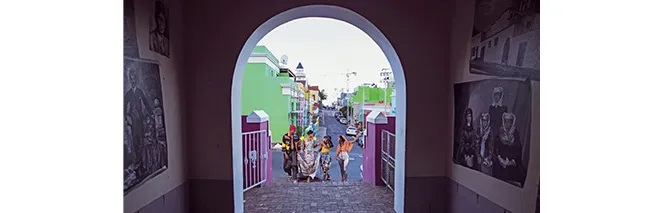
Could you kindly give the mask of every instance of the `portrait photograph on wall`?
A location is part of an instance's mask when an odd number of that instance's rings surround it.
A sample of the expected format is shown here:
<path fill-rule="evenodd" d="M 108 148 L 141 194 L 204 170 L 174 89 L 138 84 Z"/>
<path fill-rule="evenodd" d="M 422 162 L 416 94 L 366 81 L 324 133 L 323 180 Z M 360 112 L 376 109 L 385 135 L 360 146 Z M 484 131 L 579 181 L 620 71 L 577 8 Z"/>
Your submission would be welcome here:
<path fill-rule="evenodd" d="M 539 0 L 476 0 L 470 55 L 470 73 L 503 77 L 510 77 L 529 78 L 536 81 L 540 80 L 540 14 Z"/>
<path fill-rule="evenodd" d="M 165 122 L 159 67 L 157 63 L 152 62 L 142 59 L 138 59 L 124 58 L 124 101 L 123 105 L 124 111 L 124 192 L 127 193 L 138 185 L 150 179 L 168 168 L 167 139 L 166 135 Z"/>
<path fill-rule="evenodd" d="M 529 147 L 531 124 L 531 81 L 496 79 L 478 81 L 454 84 L 455 98 L 453 163 L 469 168 L 519 187 L 524 187 L 529 159 Z"/>
<path fill-rule="evenodd" d="M 137 41 L 135 20 L 135 16 L 134 1 L 132 0 L 124 0 L 124 57 L 139 58 L 139 50 Z"/>
<path fill-rule="evenodd" d="M 152 16 L 150 19 L 149 46 L 150 50 L 158 53 L 166 57 L 170 57 L 169 20 L 169 9 L 163 0 L 155 0 L 152 6 Z"/>

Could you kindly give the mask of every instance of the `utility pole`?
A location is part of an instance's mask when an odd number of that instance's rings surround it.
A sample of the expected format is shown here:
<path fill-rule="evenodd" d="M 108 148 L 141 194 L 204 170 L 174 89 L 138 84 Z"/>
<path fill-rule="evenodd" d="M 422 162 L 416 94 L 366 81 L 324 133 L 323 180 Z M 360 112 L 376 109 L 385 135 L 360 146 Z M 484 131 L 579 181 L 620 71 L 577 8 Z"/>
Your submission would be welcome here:
<path fill-rule="evenodd" d="M 384 87 L 384 98 L 385 112 L 387 112 L 387 87 Z"/>
<path fill-rule="evenodd" d="M 364 113 L 364 109 L 365 99 L 364 92 L 366 88 L 363 88 L 362 91 L 362 101 L 361 114 L 361 118 L 362 120 L 365 116 Z"/>
<path fill-rule="evenodd" d="M 349 87 L 350 75 L 352 75 L 356 76 L 357 72 L 353 71 L 354 72 L 349 72 L 348 68 L 347 71 L 347 72 L 342 74 L 345 74 L 347 79 L 346 82 L 346 90 L 347 92 L 350 91 Z M 347 111 L 353 112 L 352 113 L 348 113 L 349 115 L 350 116 L 346 116 L 350 119 L 354 121 L 352 114 L 353 113 L 354 113 L 354 110 L 349 110 L 353 107 L 349 105 L 347 109 Z"/>
<path fill-rule="evenodd" d="M 386 113 L 389 109 L 387 106 L 387 88 L 388 88 L 391 81 L 391 78 L 389 74 L 391 72 L 386 72 L 386 70 L 388 71 L 391 69 L 387 68 L 383 68 L 381 71 L 381 75 L 382 77 L 381 82 L 385 83 L 384 84 L 384 99 L 385 111 Z"/>

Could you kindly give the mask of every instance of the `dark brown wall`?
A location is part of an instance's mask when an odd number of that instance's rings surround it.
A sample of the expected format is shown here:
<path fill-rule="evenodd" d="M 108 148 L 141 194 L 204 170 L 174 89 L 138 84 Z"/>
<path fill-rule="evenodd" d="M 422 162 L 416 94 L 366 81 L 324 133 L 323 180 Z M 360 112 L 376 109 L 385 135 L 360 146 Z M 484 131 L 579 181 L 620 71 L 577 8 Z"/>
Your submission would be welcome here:
<path fill-rule="evenodd" d="M 524 187 L 520 188 L 473 170 L 454 164 L 451 160 L 451 155 L 447 155 L 447 176 L 453 181 L 465 187 L 482 198 L 485 198 L 512 212 L 521 213 L 533 212 L 535 208 L 537 195 L 537 184 L 540 180 L 540 156 L 540 82 L 536 81 L 532 81 L 532 109 L 531 125 L 530 150 L 526 183 Z M 467 1 L 457 0 L 455 6 L 455 14 L 453 21 L 450 60 L 450 69 L 452 73 L 452 83 L 466 82 L 492 78 L 492 76 L 475 75 L 469 72 L 469 66 L 470 44 L 475 5 L 475 1 Z M 444 149 L 452 149 L 452 143 L 450 142 L 445 144 Z"/>
<path fill-rule="evenodd" d="M 186 128 L 184 124 L 185 120 L 184 114 L 186 105 L 183 96 L 183 72 L 184 68 L 183 59 L 184 52 L 183 27 L 183 0 L 168 0 L 169 11 L 170 43 L 170 57 L 165 57 L 149 49 L 149 43 L 150 21 L 153 17 L 153 0 L 134 0 L 135 23 L 137 42 L 139 49 L 139 58 L 146 60 L 157 61 L 159 65 L 162 88 L 167 138 L 168 160 L 168 169 L 150 179 L 124 196 L 124 212 L 134 212 L 144 207 L 150 203 L 157 203 L 158 201 L 177 202 L 177 197 L 170 198 L 165 195 L 173 192 L 178 193 L 177 189 L 187 182 L 187 165 L 185 160 L 185 141 L 184 132 Z"/>
<path fill-rule="evenodd" d="M 451 108 L 448 54 L 453 1 L 435 1 L 408 3 L 404 1 L 357 1 L 351 0 L 321 1 L 284 0 L 264 1 L 251 0 L 235 1 L 187 0 L 184 8 L 185 18 L 185 84 L 189 175 L 192 182 L 212 185 L 220 190 L 213 191 L 191 188 L 191 197 L 200 196 L 232 197 L 231 182 L 232 177 L 231 158 L 231 86 L 233 73 L 241 48 L 255 29 L 272 16 L 295 7 L 313 4 L 329 4 L 348 8 L 371 20 L 386 36 L 396 50 L 404 68 L 407 87 L 407 144 L 406 177 L 437 177 L 445 175 L 446 159 L 436 156 L 448 154 L 441 145 L 451 140 Z M 418 196 L 433 194 L 436 189 L 427 187 L 421 182 L 406 187 L 406 200 L 417 200 Z M 230 200 L 224 200 L 225 210 L 232 210 Z M 207 206 L 206 202 L 191 205 Z"/>
<path fill-rule="evenodd" d="M 183 16 L 177 17 L 183 26 L 183 66 L 177 65 L 177 75 L 183 83 L 183 97 L 179 103 L 184 116 L 182 131 L 184 145 L 181 149 L 188 158 L 183 169 L 188 180 L 166 194 L 154 189 L 166 188 L 175 183 L 164 184 L 158 183 L 144 185 L 144 195 L 132 202 L 136 205 L 148 199 L 153 202 L 140 208 L 140 212 L 157 212 L 170 206 L 179 212 L 227 212 L 233 209 L 231 137 L 231 93 L 233 73 L 241 48 L 255 29 L 268 19 L 286 10 L 305 5 L 318 4 L 336 5 L 355 11 L 374 23 L 385 35 L 396 50 L 405 72 L 407 96 L 407 126 L 398 128 L 406 128 L 406 154 L 405 211 L 411 212 L 502 212 L 506 209 L 515 212 L 525 212 L 528 201 L 535 202 L 534 196 L 526 196 L 532 188 L 518 189 L 506 186 L 489 177 L 468 171 L 453 165 L 450 160 L 451 156 L 453 110 L 452 83 L 483 78 L 466 74 L 467 50 L 471 25 L 470 15 L 475 2 L 458 0 L 415 2 L 404 1 L 350 0 L 276 0 L 268 1 L 246 0 L 241 1 L 187 0 L 183 3 Z M 534 87 L 534 101 L 536 138 L 534 143 L 538 145 L 538 82 Z M 538 166 L 538 148 L 532 147 L 533 158 L 530 163 Z M 538 177 L 538 169 L 533 170 L 527 177 Z"/>

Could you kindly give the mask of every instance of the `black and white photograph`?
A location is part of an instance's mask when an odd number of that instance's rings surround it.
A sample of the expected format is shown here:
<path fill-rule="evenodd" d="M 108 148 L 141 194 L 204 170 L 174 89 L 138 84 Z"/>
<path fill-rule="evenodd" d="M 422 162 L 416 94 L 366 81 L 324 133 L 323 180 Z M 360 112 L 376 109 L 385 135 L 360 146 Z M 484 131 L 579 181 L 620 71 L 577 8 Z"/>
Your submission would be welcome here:
<path fill-rule="evenodd" d="M 531 81 L 496 79 L 489 79 L 478 81 L 454 84 L 455 96 L 455 109 L 453 162 L 523 188 L 525 182 L 529 158 L 529 146 L 531 123 Z"/>
<path fill-rule="evenodd" d="M 124 190 L 126 193 L 136 186 L 148 180 L 168 168 L 167 140 L 166 135 L 162 88 L 160 79 L 159 64 L 141 59 L 135 59 L 125 58 L 124 63 L 124 102 L 123 106 L 124 110 Z"/>
<path fill-rule="evenodd" d="M 163 0 L 155 0 L 152 6 L 153 15 L 150 19 L 149 45 L 149 49 L 162 55 L 166 57 L 170 57 L 169 20 L 169 9 Z"/>
<path fill-rule="evenodd" d="M 124 0 L 124 52 L 124 57 L 139 58 L 139 50 L 138 46 L 136 33 L 134 1 L 132 0 Z"/>
<path fill-rule="evenodd" d="M 476 0 L 473 30 L 471 41 L 470 60 L 470 73 L 503 77 L 510 77 L 529 78 L 536 81 L 540 80 L 540 17 L 539 0 Z"/>

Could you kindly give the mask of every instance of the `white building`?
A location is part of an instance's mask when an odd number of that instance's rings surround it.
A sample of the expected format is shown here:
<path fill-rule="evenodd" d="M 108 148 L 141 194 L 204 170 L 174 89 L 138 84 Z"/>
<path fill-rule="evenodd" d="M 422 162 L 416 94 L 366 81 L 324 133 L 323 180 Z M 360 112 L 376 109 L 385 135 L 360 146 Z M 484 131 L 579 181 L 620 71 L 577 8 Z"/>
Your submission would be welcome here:
<path fill-rule="evenodd" d="M 396 103 L 396 91 L 394 85 L 395 81 L 392 70 L 389 68 L 383 68 L 380 73 L 380 78 L 381 78 L 380 82 L 384 84 L 384 88 L 392 88 L 391 100 L 392 100 L 391 106 L 389 110 L 387 109 L 383 110 L 386 112 L 390 111 L 390 115 L 395 115 Z M 387 105 L 387 103 L 384 104 Z"/>
<path fill-rule="evenodd" d="M 298 82 L 303 84 L 303 87 L 307 87 L 307 80 L 306 76 L 304 72 L 304 68 L 300 62 L 299 62 L 295 70 L 295 74 L 296 78 L 295 82 Z"/>
<path fill-rule="evenodd" d="M 389 87 L 393 87 L 394 82 L 394 78 L 393 73 L 390 68 L 383 68 L 379 74 L 380 80 L 381 78 L 380 83 L 383 83 L 384 87 L 387 88 Z"/>

